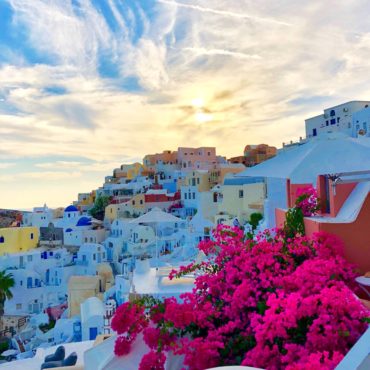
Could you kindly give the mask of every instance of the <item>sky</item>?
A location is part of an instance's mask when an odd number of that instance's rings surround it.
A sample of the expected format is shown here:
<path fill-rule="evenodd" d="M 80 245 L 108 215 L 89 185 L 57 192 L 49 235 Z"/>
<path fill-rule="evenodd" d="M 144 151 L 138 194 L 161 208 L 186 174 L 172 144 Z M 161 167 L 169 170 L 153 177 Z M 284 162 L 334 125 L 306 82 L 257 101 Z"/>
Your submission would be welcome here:
<path fill-rule="evenodd" d="M 241 155 L 246 144 L 268 143 L 276 146 L 304 135 L 304 119 L 321 113 L 322 109 L 350 100 L 370 100 L 370 23 L 365 15 L 370 12 L 370 4 L 364 0 L 323 1 L 203 0 L 0 0 L 0 208 L 30 208 L 46 203 L 52 207 L 69 205 L 82 192 L 87 192 L 102 185 L 105 176 L 121 164 L 141 160 L 145 154 L 177 149 L 178 146 L 216 146 L 218 154 L 229 156 Z"/>

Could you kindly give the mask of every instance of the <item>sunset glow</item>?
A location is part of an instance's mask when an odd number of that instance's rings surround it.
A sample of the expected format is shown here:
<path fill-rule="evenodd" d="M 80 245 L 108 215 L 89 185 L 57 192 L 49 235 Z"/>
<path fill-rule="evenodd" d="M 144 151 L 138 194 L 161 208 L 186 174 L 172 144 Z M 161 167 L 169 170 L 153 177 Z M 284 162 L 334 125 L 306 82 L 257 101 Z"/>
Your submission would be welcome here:
<path fill-rule="evenodd" d="M 30 207 L 45 201 L 51 206 L 70 202 L 75 196 L 75 190 L 86 191 L 98 185 L 108 170 L 125 162 L 141 160 L 149 147 L 153 152 L 169 149 L 173 150 L 184 144 L 196 147 L 204 144 L 216 146 L 223 155 L 237 156 L 246 144 L 266 142 L 279 147 L 285 141 L 304 136 L 303 121 L 325 107 L 354 99 L 366 100 L 370 95 L 370 87 L 365 77 L 370 65 L 368 42 L 370 27 L 364 16 L 363 3 L 337 3 L 330 24 L 322 16 L 333 11 L 327 2 L 303 2 L 288 1 L 283 4 L 242 0 L 188 1 L 96 1 L 5 0 L 0 2 L 0 18 L 2 26 L 0 37 L 0 168 L 7 168 L 0 175 L 0 206 Z M 58 194 L 58 200 L 53 196 L 43 197 L 47 188 L 49 194 Z"/>

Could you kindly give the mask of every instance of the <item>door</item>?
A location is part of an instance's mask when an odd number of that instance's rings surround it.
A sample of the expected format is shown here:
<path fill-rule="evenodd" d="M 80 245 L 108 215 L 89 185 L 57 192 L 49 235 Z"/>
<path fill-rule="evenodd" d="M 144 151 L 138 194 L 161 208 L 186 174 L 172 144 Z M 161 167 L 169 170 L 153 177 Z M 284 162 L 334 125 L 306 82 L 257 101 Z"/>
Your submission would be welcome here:
<path fill-rule="evenodd" d="M 98 332 L 97 329 L 97 327 L 93 327 L 89 328 L 89 339 L 91 340 L 95 340 Z"/>

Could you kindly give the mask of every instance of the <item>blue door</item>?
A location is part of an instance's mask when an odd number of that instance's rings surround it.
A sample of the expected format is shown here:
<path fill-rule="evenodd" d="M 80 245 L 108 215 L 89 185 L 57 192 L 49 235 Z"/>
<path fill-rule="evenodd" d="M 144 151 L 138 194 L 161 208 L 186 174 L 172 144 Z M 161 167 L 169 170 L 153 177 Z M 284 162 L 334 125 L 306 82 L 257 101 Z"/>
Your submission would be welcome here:
<path fill-rule="evenodd" d="M 89 330 L 89 339 L 91 340 L 95 340 L 97 335 L 97 327 L 91 327 Z"/>

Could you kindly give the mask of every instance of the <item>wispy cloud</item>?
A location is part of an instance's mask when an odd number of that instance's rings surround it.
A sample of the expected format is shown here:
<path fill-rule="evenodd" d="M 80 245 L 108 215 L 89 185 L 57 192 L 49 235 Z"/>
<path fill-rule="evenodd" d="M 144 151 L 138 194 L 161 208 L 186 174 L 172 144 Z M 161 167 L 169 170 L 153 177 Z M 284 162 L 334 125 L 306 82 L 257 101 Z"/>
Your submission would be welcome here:
<path fill-rule="evenodd" d="M 202 12 L 209 13 L 221 16 L 229 17 L 239 19 L 246 19 L 258 22 L 269 23 L 274 23 L 280 25 L 287 26 L 291 26 L 291 24 L 287 22 L 282 21 L 272 18 L 261 17 L 253 15 L 246 14 L 243 12 L 238 13 L 224 10 L 220 10 L 212 8 L 191 4 L 173 1 L 167 0 L 158 0 L 159 3 L 161 3 L 173 6 L 190 9 Z"/>
<path fill-rule="evenodd" d="M 17 202 L 24 204 L 32 197 L 39 200 L 46 194 L 61 195 L 73 199 L 72 192 L 86 191 L 101 184 L 103 176 L 122 163 L 139 160 L 147 153 L 176 148 L 182 145 L 216 145 L 219 153 L 228 156 L 238 155 L 246 144 L 264 142 L 276 145 L 304 135 L 304 119 L 319 112 L 328 104 L 336 104 L 346 100 L 370 98 L 370 88 L 366 77 L 370 68 L 369 24 L 363 15 L 368 6 L 363 2 L 336 2 L 334 9 L 331 3 L 287 0 L 283 2 L 235 0 L 181 0 L 177 1 L 163 0 L 148 2 L 109 0 L 105 2 L 90 1 L 8 0 L 12 10 L 11 19 L 1 23 L 5 33 L 13 38 L 0 47 L 0 158 L 4 161 L 0 187 L 0 203 Z M 19 199 L 21 183 L 32 188 L 26 199 Z M 47 190 L 43 178 L 49 173 L 52 185 L 54 190 Z M 196 107 L 192 102 L 198 99 L 204 102 L 202 107 Z M 69 172 L 76 174 L 72 178 L 62 177 Z M 33 168 L 28 168 L 28 158 L 32 158 Z M 212 120 L 203 119 L 201 114 L 212 116 Z M 1 186 L 11 179 L 12 186 Z M 7 162 L 18 163 L 13 169 Z M 60 191 L 56 184 L 69 191 Z"/>
<path fill-rule="evenodd" d="M 10 162 L 8 163 L 4 162 L 6 163 L 2 162 L 4 163 L 0 163 L 0 169 L 7 169 L 11 167 L 14 167 L 15 165 L 15 163 L 10 163 Z"/>
<path fill-rule="evenodd" d="M 199 55 L 212 56 L 219 55 L 226 56 L 230 56 L 243 59 L 254 60 L 258 60 L 262 59 L 260 55 L 254 54 L 250 54 L 222 49 L 210 49 L 198 47 L 185 47 L 181 49 L 184 51 L 189 51 L 194 52 L 196 55 L 201 56 Z"/>

